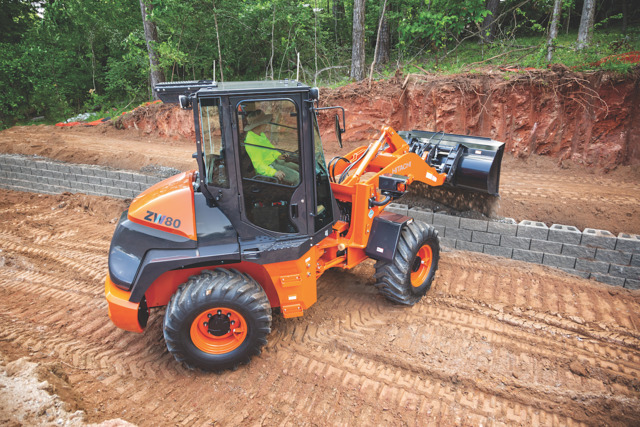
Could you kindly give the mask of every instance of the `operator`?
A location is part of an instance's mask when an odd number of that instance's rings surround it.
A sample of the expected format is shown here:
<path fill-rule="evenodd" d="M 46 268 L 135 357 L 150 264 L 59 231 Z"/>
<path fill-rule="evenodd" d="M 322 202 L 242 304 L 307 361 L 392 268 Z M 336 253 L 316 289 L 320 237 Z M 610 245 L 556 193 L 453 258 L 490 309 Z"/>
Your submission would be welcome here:
<path fill-rule="evenodd" d="M 272 119 L 272 114 L 265 114 L 261 109 L 247 113 L 247 124 L 244 128 L 247 133 L 245 140 L 245 147 L 255 169 L 257 174 L 270 177 L 275 177 L 279 183 L 295 186 L 300 182 L 299 171 L 299 166 L 297 163 L 289 162 L 287 154 L 281 154 L 273 145 L 266 136 L 264 132 Z"/>

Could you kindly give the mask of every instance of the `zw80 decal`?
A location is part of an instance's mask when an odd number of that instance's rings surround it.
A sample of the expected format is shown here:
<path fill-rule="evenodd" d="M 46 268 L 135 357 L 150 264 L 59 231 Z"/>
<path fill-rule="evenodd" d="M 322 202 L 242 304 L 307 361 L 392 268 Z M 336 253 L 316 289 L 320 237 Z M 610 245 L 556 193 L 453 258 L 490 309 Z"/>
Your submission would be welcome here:
<path fill-rule="evenodd" d="M 179 228 L 181 224 L 180 219 L 174 219 L 171 217 L 159 214 L 151 211 L 147 211 L 147 215 L 143 219 L 152 222 L 156 224 L 163 225 L 167 227 Z"/>

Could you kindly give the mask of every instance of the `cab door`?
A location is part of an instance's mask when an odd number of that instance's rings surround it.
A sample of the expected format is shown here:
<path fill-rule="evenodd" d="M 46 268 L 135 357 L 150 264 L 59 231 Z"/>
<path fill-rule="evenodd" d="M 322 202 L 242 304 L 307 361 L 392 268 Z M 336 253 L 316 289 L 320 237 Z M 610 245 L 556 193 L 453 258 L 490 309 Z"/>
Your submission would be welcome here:
<path fill-rule="evenodd" d="M 253 233 L 244 232 L 242 237 L 247 238 L 269 235 L 278 240 L 300 239 L 309 237 L 308 222 L 310 204 L 306 194 L 304 159 L 305 153 L 301 141 L 302 133 L 300 99 L 289 97 L 265 97 L 257 99 L 231 98 L 230 106 L 233 110 L 234 120 L 234 147 L 237 154 L 237 171 L 236 178 L 238 182 L 240 211 L 242 221 L 254 229 Z"/>

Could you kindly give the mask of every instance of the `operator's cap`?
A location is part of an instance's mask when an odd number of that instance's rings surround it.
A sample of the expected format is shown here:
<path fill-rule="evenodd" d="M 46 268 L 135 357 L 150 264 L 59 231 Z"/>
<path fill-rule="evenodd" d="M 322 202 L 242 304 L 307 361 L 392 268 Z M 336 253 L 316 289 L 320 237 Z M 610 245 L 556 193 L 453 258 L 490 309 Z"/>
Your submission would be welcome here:
<path fill-rule="evenodd" d="M 258 109 L 258 110 L 248 112 L 246 119 L 248 124 L 244 127 L 244 131 L 248 132 L 256 127 L 261 125 L 270 123 L 273 117 L 273 114 L 265 114 L 262 110 Z"/>

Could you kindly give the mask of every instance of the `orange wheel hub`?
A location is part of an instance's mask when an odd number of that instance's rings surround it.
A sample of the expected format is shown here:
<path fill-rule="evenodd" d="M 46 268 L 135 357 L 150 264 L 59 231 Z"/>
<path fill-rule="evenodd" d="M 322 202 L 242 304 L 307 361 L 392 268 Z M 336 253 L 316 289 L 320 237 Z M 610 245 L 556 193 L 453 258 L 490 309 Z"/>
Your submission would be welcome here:
<path fill-rule="evenodd" d="M 220 307 L 216 307 L 207 310 L 198 315 L 191 325 L 190 332 L 190 336 L 193 343 L 197 348 L 204 352 L 211 354 L 223 354 L 231 352 L 240 346 L 247 336 L 247 326 L 244 317 L 236 311 L 228 308 Z"/>
<path fill-rule="evenodd" d="M 432 248 L 428 245 L 424 245 L 418 250 L 412 266 L 410 279 L 413 287 L 419 287 L 423 284 L 427 277 L 431 268 L 433 257 Z"/>

